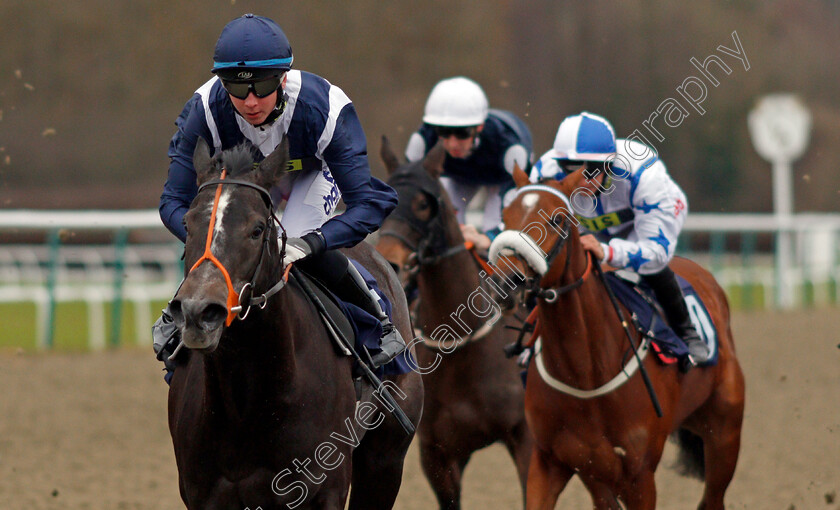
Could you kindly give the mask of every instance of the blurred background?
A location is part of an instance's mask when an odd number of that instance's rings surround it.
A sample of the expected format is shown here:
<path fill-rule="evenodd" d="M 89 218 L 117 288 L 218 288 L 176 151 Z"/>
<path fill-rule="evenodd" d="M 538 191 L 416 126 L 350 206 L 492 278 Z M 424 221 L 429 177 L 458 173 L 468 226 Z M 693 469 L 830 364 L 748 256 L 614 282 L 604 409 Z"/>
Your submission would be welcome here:
<path fill-rule="evenodd" d="M 736 309 L 835 303 L 840 299 L 840 217 L 837 205 L 840 189 L 840 86 L 840 1 L 824 0 L 673 2 L 661 0 L 562 2 L 551 0 L 384 2 L 371 0 L 290 2 L 259 0 L 189 1 L 0 1 L 0 317 L 21 317 L 0 333 L 0 346 L 64 344 L 100 347 L 108 342 L 150 342 L 148 327 L 182 275 L 181 245 L 161 227 L 156 210 L 168 167 L 167 149 L 177 115 L 195 90 L 211 76 L 213 47 L 224 24 L 248 11 L 276 19 L 291 40 L 297 68 L 318 74 L 344 89 L 355 104 L 368 137 L 369 159 L 374 176 L 386 177 L 378 155 L 381 136 L 388 135 L 401 153 L 411 133 L 419 127 L 426 98 L 439 79 L 465 74 L 482 85 L 493 107 L 510 110 L 525 120 L 533 131 L 535 158 L 550 148 L 561 119 L 584 109 L 610 118 L 619 137 L 641 132 L 652 143 L 689 198 L 691 214 L 678 249 L 709 267 L 724 284 Z M 793 162 L 791 182 L 782 187 L 792 194 L 792 212 L 812 214 L 795 218 L 787 232 L 774 219 L 772 166 L 754 150 L 746 117 L 763 95 L 793 93 L 811 114 L 806 152 Z M 681 92 L 706 98 L 695 109 Z M 706 66 L 718 85 L 691 63 Z M 48 211 L 86 211 L 83 216 Z M 735 213 L 763 214 L 759 217 L 730 216 Z"/>
<path fill-rule="evenodd" d="M 2 1 L 0 12 L 0 208 L 156 208 L 167 170 L 166 148 L 178 113 L 196 88 L 210 77 L 213 47 L 224 23 L 248 11 L 277 20 L 292 42 L 296 68 L 317 73 L 343 88 L 355 103 L 367 135 L 373 174 L 384 175 L 378 156 L 380 135 L 387 134 L 401 150 L 419 124 L 426 97 L 437 80 L 456 75 L 470 76 L 483 86 L 493 107 L 511 110 L 525 119 L 533 132 L 537 156 L 549 149 L 560 120 L 583 109 L 608 117 L 621 137 L 641 128 L 663 100 L 674 97 L 690 114 L 676 129 L 665 126 L 661 116 L 653 122 L 666 141 L 654 142 L 672 174 L 688 194 L 693 211 L 759 212 L 772 210 L 769 165 L 756 154 L 749 139 L 746 116 L 759 96 L 773 92 L 795 92 L 814 115 L 809 152 L 796 164 L 795 207 L 797 211 L 835 211 L 840 187 L 840 174 L 834 165 L 840 157 L 840 2 L 824 0 L 674 2 L 654 0 L 563 2 L 548 0 L 385 2 L 372 0 L 295 2 L 242 0 L 212 1 Z M 721 85 L 709 87 L 701 116 L 675 90 L 689 76 L 702 77 L 689 61 L 693 57 L 700 61 L 715 53 L 733 70 L 728 76 L 714 65 L 710 66 Z M 732 32 L 736 30 L 751 68 L 717 50 L 719 45 L 734 49 Z"/>
<path fill-rule="evenodd" d="M 342 88 L 353 100 L 367 134 L 372 172 L 386 177 L 378 156 L 381 135 L 388 135 L 400 152 L 421 121 L 424 103 L 433 85 L 443 78 L 464 74 L 482 84 L 492 107 L 510 110 L 530 124 L 537 157 L 550 148 L 560 120 L 583 109 L 608 117 L 621 137 L 638 130 L 649 139 L 689 198 L 691 212 L 677 249 L 712 271 L 729 296 L 738 351 L 748 382 L 744 441 L 727 508 L 839 509 L 840 412 L 837 403 L 840 282 L 840 107 L 840 0 L 582 1 L 532 0 L 327 1 L 211 0 L 0 0 L 0 467 L 0 509 L 179 508 L 175 459 L 166 425 L 166 386 L 152 353 L 150 328 L 183 276 L 182 245 L 161 226 L 156 209 L 168 168 L 167 147 L 183 104 L 210 75 L 214 44 L 225 23 L 249 11 L 276 19 L 291 40 L 297 69 L 315 72 Z M 811 114 L 806 151 L 791 162 L 791 179 L 774 192 L 771 165 L 755 150 L 746 118 L 763 96 L 774 93 L 794 94 Z M 466 474 L 465 509 L 518 508 L 521 501 L 512 465 L 498 444 L 478 453 Z M 698 499 L 703 487 L 666 469 L 675 455 L 668 448 L 658 474 L 661 510 L 679 509 Z M 398 510 L 428 509 L 436 505 L 413 448 L 407 461 Z M 702 116 L 677 90 L 692 76 L 706 85 Z M 589 501 L 579 483 L 560 499 L 562 508 L 585 508 Z M 673 128 L 654 112 L 677 102 L 688 115 Z M 791 193 L 792 216 L 781 222 L 772 202 L 777 193 Z M 692 65 L 718 55 L 731 74 L 710 63 L 717 87 Z M 750 66 L 718 48 L 735 50 L 734 31 Z M 793 120 L 782 116 L 775 127 L 785 132 Z M 656 128 L 662 139 L 653 139 L 646 125 Z"/>

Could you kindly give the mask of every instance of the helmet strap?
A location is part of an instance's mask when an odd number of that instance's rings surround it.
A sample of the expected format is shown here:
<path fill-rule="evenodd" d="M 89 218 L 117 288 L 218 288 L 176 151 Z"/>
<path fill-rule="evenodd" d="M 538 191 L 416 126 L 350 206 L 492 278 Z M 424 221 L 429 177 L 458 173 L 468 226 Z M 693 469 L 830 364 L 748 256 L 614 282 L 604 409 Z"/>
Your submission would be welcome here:
<path fill-rule="evenodd" d="M 277 96 L 277 103 L 274 109 L 268 116 L 265 121 L 254 127 L 261 127 L 273 123 L 277 119 L 284 113 L 287 102 L 288 96 L 282 90 L 282 88 L 279 88 Z"/>

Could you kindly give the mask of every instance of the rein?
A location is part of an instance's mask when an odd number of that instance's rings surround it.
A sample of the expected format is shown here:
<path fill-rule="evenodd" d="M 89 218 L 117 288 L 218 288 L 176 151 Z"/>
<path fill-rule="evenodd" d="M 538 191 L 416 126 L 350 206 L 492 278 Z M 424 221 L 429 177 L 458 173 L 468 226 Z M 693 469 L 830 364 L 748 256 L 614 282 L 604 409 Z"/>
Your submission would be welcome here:
<path fill-rule="evenodd" d="M 203 254 L 190 269 L 188 273 L 194 270 L 205 261 L 209 261 L 219 269 L 224 277 L 228 292 L 226 305 L 228 310 L 225 325 L 230 326 L 235 318 L 242 320 L 246 318 L 252 306 L 259 306 L 262 310 L 267 304 L 268 299 L 284 287 L 288 279 L 288 273 L 291 266 L 287 268 L 282 278 L 266 292 L 256 297 L 252 295 L 242 301 L 248 291 L 252 294 L 256 279 L 263 264 L 270 240 L 270 233 L 275 231 L 271 228 L 266 228 L 261 247 L 259 261 L 256 266 L 249 282 L 245 283 L 238 293 L 235 290 L 229 273 L 221 262 L 211 251 L 217 211 L 221 195 L 223 185 L 230 184 L 249 187 L 259 192 L 268 209 L 267 219 L 269 224 L 273 223 L 281 226 L 274 212 L 273 202 L 267 190 L 251 182 L 237 179 L 226 179 L 227 171 L 223 168 L 220 178 L 208 181 L 199 187 L 198 192 L 210 186 L 217 185 L 214 198 L 205 246 L 205 250 Z M 282 235 L 284 247 L 286 235 L 284 230 Z"/>

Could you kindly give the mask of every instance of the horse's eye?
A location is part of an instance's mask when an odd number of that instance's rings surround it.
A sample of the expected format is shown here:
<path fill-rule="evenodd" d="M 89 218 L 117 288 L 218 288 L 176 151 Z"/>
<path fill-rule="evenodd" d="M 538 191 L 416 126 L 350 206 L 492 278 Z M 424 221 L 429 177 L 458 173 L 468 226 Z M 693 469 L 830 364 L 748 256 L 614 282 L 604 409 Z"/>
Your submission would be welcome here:
<path fill-rule="evenodd" d="M 423 211 L 427 210 L 430 208 L 430 204 L 427 201 L 423 200 L 418 205 L 418 210 Z"/>
<path fill-rule="evenodd" d="M 262 235 L 265 230 L 265 226 L 261 224 L 255 227 L 251 234 L 251 238 L 254 239 L 258 239 L 263 236 Z"/>

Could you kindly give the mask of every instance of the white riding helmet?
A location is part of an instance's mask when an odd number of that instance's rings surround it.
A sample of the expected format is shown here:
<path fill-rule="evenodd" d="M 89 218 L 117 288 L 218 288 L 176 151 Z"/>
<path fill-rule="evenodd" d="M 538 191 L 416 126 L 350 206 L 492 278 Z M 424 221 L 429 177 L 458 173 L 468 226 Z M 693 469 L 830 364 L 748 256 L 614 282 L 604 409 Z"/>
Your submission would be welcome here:
<path fill-rule="evenodd" d="M 425 105 L 423 122 L 434 126 L 463 127 L 476 126 L 484 123 L 488 112 L 488 100 L 482 89 L 476 82 L 464 77 L 455 77 L 440 81 L 432 90 Z"/>
<path fill-rule="evenodd" d="M 595 161 L 605 161 L 616 152 L 616 139 L 613 127 L 604 117 L 585 112 L 565 118 L 560 125 L 553 146 L 554 158 L 564 160 Z"/>

